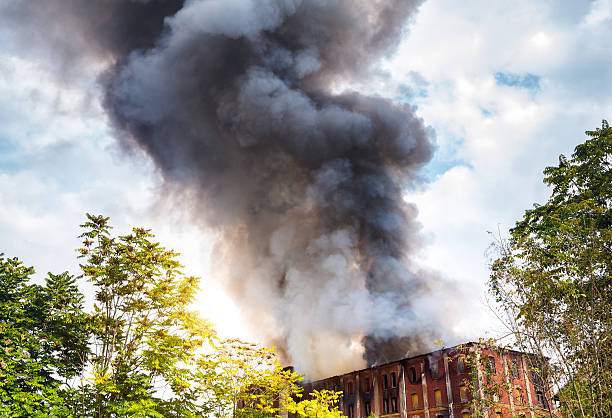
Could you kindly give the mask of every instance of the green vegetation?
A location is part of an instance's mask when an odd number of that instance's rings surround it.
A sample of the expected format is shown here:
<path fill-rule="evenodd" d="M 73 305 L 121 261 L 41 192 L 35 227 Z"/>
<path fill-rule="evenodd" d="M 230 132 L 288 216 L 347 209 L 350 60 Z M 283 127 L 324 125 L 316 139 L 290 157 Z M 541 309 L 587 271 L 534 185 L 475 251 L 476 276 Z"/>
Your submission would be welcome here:
<path fill-rule="evenodd" d="M 76 285 L 76 279 L 68 274 L 49 275 L 44 286 L 29 283 L 32 270 L 16 259 L 0 257 L 0 416 L 21 417 L 226 417 L 277 417 L 282 409 L 292 409 L 301 416 L 338 417 L 340 413 L 334 406 L 339 393 L 323 392 L 301 401 L 300 375 L 282 368 L 273 350 L 234 340 L 219 340 L 211 324 L 189 309 L 198 288 L 199 278 L 183 276 L 175 253 L 150 240 L 154 236 L 147 230 L 135 227 L 129 235 L 113 237 L 106 217 L 88 215 L 80 253 L 83 275 L 96 289 L 93 312 L 83 311 L 83 298 Z"/>
<path fill-rule="evenodd" d="M 510 239 L 495 242 L 496 258 L 491 266 L 490 290 L 502 310 L 501 315 L 513 335 L 520 350 L 535 353 L 535 360 L 549 357 L 551 361 L 532 361 L 530 367 L 534 380 L 542 385 L 551 382 L 565 416 L 595 417 L 612 416 L 612 276 L 612 129 L 605 120 L 600 129 L 586 132 L 589 138 L 582 144 L 577 146 L 571 158 L 560 156 L 558 166 L 545 168 L 545 181 L 553 190 L 548 202 L 530 209 L 511 231 Z M 550 405 L 550 394 L 545 394 L 544 404 Z"/>
<path fill-rule="evenodd" d="M 45 286 L 29 284 L 29 276 L 34 272 L 32 268 L 28 268 L 15 258 L 4 258 L 0 253 L 0 416 L 18 417 L 61 416 L 69 414 L 64 401 L 75 394 L 68 382 L 80 373 L 87 351 L 87 320 L 82 310 L 82 297 L 75 285 L 75 279 L 66 273 L 55 275 L 49 274 Z"/>

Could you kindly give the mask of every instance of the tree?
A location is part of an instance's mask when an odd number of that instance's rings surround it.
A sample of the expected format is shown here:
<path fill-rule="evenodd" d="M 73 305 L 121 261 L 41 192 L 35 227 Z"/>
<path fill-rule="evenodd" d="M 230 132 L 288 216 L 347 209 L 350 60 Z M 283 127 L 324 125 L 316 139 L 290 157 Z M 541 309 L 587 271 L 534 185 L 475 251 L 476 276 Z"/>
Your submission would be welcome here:
<path fill-rule="evenodd" d="M 184 276 L 179 270 L 181 266 L 176 259 L 177 254 L 148 239 L 154 235 L 142 228 L 134 228 L 131 234 L 115 238 L 111 236 L 107 217 L 87 215 L 88 221 L 81 226 L 87 229 L 82 235 L 84 247 L 79 250 L 86 263 L 80 264 L 84 274 L 96 287 L 94 311 L 90 318 L 93 335 L 91 366 L 94 381 L 84 392 L 90 395 L 90 406 L 84 401 L 83 416 L 106 417 L 120 416 L 165 417 L 198 415 L 206 412 L 199 400 L 202 388 L 194 384 L 198 351 L 204 347 L 214 335 L 213 327 L 188 308 L 197 290 L 198 278 Z"/>
<path fill-rule="evenodd" d="M 553 189 L 548 202 L 530 209 L 511 231 L 508 241 L 499 240 L 495 245 L 496 258 L 491 265 L 490 291 L 503 310 L 505 321 L 522 351 L 532 351 L 540 359 L 551 358 L 551 362 L 539 361 L 531 365 L 532 375 L 537 384 L 544 386 L 549 382 L 554 383 L 564 413 L 570 416 L 612 416 L 612 282 L 610 274 L 612 270 L 612 130 L 604 120 L 600 129 L 585 132 L 589 138 L 577 147 L 570 160 L 561 154 L 558 166 L 545 168 L 545 182 Z M 550 398 L 542 400 L 550 406 Z"/>
<path fill-rule="evenodd" d="M 310 398 L 297 402 L 292 397 L 289 401 L 286 406 L 287 411 L 301 417 L 332 418 L 339 418 L 343 416 L 337 407 L 342 392 L 336 392 L 325 390 L 319 391 L 315 390 L 310 394 Z M 372 413 L 370 417 L 374 416 Z"/>
<path fill-rule="evenodd" d="M 66 273 L 48 276 L 45 286 L 29 284 L 33 268 L 24 267 L 17 259 L 4 259 L 0 254 L 0 415 L 16 417 L 201 417 L 205 416 L 262 417 L 278 416 L 283 409 L 293 408 L 301 416 L 338 417 L 339 413 L 332 403 L 340 393 L 317 393 L 314 398 L 300 401 L 299 375 L 281 366 L 273 349 L 235 340 L 220 340 L 211 325 L 189 309 L 198 288 L 199 279 L 183 275 L 174 252 L 150 240 L 154 236 L 147 230 L 135 227 L 129 235 L 112 237 L 107 217 L 87 215 L 80 256 L 84 261 L 81 266 L 85 278 L 92 282 L 96 290 L 93 312 L 89 314 L 82 311 L 83 296 L 78 291 L 75 278 Z"/>
<path fill-rule="evenodd" d="M 175 253 L 150 240 L 153 235 L 143 228 L 134 228 L 131 234 L 115 238 L 110 235 L 110 226 L 106 217 L 87 215 L 88 221 L 81 226 L 87 229 L 82 235 L 84 247 L 79 250 L 85 261 L 81 266 L 84 274 L 96 287 L 96 300 L 90 320 L 93 338 L 91 359 L 87 368 L 92 370 L 93 383 L 83 386 L 82 416 L 105 417 L 125 416 L 136 417 L 199 417 L 203 416 L 266 417 L 276 416 L 288 405 L 299 405 L 292 399 L 300 395 L 301 389 L 296 383 L 301 377 L 294 372 L 282 368 L 273 350 L 237 340 L 219 340 L 211 325 L 189 309 L 198 288 L 199 278 L 183 276 Z M 308 401 L 320 411 L 328 410 L 327 396 Z"/>
<path fill-rule="evenodd" d="M 263 347 L 256 344 L 244 342 L 237 339 L 229 339 L 215 343 L 214 349 L 209 353 L 202 356 L 198 363 L 198 368 L 202 381 L 208 382 L 210 409 L 215 416 L 250 417 L 262 417 L 277 416 L 286 406 L 287 401 L 300 394 L 301 388 L 296 384 L 302 377 L 290 369 L 282 367 L 273 348 Z"/>
<path fill-rule="evenodd" d="M 76 392 L 70 385 L 71 381 L 81 373 L 81 368 L 88 353 L 87 343 L 88 337 L 87 321 L 82 311 L 83 298 L 76 286 L 74 278 L 66 273 L 58 275 L 49 274 L 44 287 L 29 283 L 34 268 L 24 266 L 17 258 L 4 258 L 0 253 L 0 415 L 15 417 L 50 416 L 66 416 L 70 413 L 64 401 Z"/>

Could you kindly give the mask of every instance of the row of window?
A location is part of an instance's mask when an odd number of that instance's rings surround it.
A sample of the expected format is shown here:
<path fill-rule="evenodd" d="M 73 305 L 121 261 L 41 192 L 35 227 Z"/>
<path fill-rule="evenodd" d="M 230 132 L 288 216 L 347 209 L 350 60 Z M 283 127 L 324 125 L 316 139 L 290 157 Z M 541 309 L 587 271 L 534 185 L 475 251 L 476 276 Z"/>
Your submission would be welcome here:
<path fill-rule="evenodd" d="M 391 397 L 389 401 L 388 397 L 383 399 L 383 414 L 398 413 L 398 405 L 396 397 Z M 468 389 L 464 384 L 459 387 L 460 391 L 460 400 L 462 404 L 468 402 Z M 420 409 L 419 396 L 417 393 L 412 393 L 410 397 L 411 405 L 412 409 Z M 443 406 L 442 398 L 440 389 L 435 389 L 434 392 L 435 406 Z M 546 407 L 546 399 L 542 392 L 536 392 L 538 403 L 542 406 Z M 367 400 L 364 404 L 364 408 L 365 416 L 368 416 L 372 413 L 371 402 Z M 354 409 L 354 405 L 350 404 L 348 408 L 348 412 L 349 418 L 353 418 Z M 522 395 L 519 390 L 518 395 L 515 395 L 518 402 L 520 405 L 522 402 Z"/>
<path fill-rule="evenodd" d="M 383 376 L 383 389 L 388 389 L 389 387 L 389 383 L 391 383 L 391 388 L 397 387 L 397 377 L 395 372 L 393 372 L 389 375 L 385 374 Z"/>
<path fill-rule="evenodd" d="M 395 388 L 398 384 L 398 377 L 395 371 L 390 373 L 382 375 L 382 381 L 383 389 Z M 413 366 L 408 369 L 407 377 L 410 384 L 417 384 L 419 381 L 420 375 L 417 371 L 416 367 Z M 438 361 L 433 361 L 430 365 L 431 374 L 434 379 L 438 379 L 440 378 Z M 465 363 L 463 358 L 457 358 L 457 372 L 461 374 L 465 373 Z M 371 389 L 371 386 L 369 377 L 366 377 L 364 383 L 364 391 L 368 393 Z M 354 394 L 353 383 L 349 382 L 347 386 L 347 392 L 350 397 Z"/>
<path fill-rule="evenodd" d="M 389 374 L 383 374 L 382 379 L 383 389 L 393 388 L 397 387 L 398 381 L 396 372 L 392 372 Z M 516 359 L 512 359 L 510 367 L 511 373 L 514 379 L 519 379 L 520 377 L 521 369 L 520 362 Z M 409 384 L 418 384 L 420 373 L 417 373 L 416 367 L 410 367 L 408 370 L 407 376 Z M 430 362 L 429 367 L 433 379 L 440 379 L 439 360 L 434 360 Z M 456 359 L 457 374 L 462 374 L 466 372 L 465 361 L 461 356 Z M 488 367 L 490 372 L 497 375 L 497 366 L 495 356 L 489 356 L 488 359 L 489 364 Z M 371 384 L 370 379 L 366 376 L 364 384 L 364 391 L 368 393 L 371 389 Z M 349 382 L 347 386 L 347 392 L 350 397 L 354 394 L 353 382 Z"/>
<path fill-rule="evenodd" d="M 390 413 L 397 411 L 397 398 L 392 397 L 391 402 L 386 398 L 383 399 L 383 411 L 391 411 Z M 392 388 L 397 386 L 397 380 L 395 372 L 393 372 L 389 375 L 383 375 L 383 386 L 385 389 L 389 388 L 389 380 Z M 465 385 L 461 385 L 459 388 L 461 402 L 468 402 L 468 390 Z M 410 397 L 412 409 L 419 409 L 420 407 L 418 394 L 415 391 Z M 435 405 L 442 405 L 442 397 L 440 389 L 435 389 L 434 393 Z M 347 392 L 349 397 L 354 395 L 353 381 L 347 384 Z M 365 377 L 365 382 L 366 392 L 369 392 L 370 384 L 370 379 Z M 368 400 L 365 404 L 366 413 L 370 407 L 370 403 Z M 366 416 L 370 414 L 367 412 Z"/>
<path fill-rule="evenodd" d="M 439 360 L 435 359 L 437 360 L 432 360 L 429 364 L 431 375 L 433 379 L 438 379 L 441 377 L 439 367 Z M 463 374 L 466 372 L 466 368 L 465 359 L 462 357 L 457 357 L 456 360 L 457 374 Z M 411 367 L 411 373 L 409 373 L 409 377 L 413 377 L 410 379 L 411 383 L 417 383 L 416 376 L 416 371 L 414 367 Z"/>
<path fill-rule="evenodd" d="M 514 379 L 520 379 L 521 369 L 520 362 L 516 359 L 512 359 L 510 362 L 510 368 L 511 374 Z M 496 360 L 494 356 L 488 356 L 489 366 L 489 371 L 493 373 L 493 374 L 497 374 Z"/>
<path fill-rule="evenodd" d="M 393 372 L 389 374 L 385 374 L 382 376 L 383 388 L 384 389 L 394 388 L 397 387 L 398 381 L 396 372 Z M 363 392 L 370 392 L 371 388 L 371 383 L 369 377 L 365 377 L 364 379 Z M 353 381 L 347 383 L 346 392 L 348 396 L 354 396 L 354 390 Z"/>
<path fill-rule="evenodd" d="M 393 397 L 389 398 L 383 398 L 382 406 L 383 414 L 393 414 L 398 412 L 398 401 L 397 397 Z M 413 392 L 410 396 L 411 407 L 413 410 L 422 408 L 419 401 L 419 395 Z M 468 389 L 464 384 L 459 387 L 460 391 L 460 401 L 463 403 L 468 402 Z M 434 392 L 435 406 L 443 406 L 441 389 L 435 389 Z M 372 412 L 371 401 L 364 401 L 364 410 L 365 416 L 369 416 Z M 546 399 L 542 392 L 536 392 L 538 403 L 543 406 L 546 406 Z M 354 404 L 348 405 L 347 412 L 348 418 L 354 418 Z M 518 390 L 515 397 L 519 404 L 522 403 L 522 394 Z M 461 414 L 463 418 L 469 417 L 469 413 L 465 412 Z M 501 418 L 501 412 L 496 412 L 496 418 Z"/>

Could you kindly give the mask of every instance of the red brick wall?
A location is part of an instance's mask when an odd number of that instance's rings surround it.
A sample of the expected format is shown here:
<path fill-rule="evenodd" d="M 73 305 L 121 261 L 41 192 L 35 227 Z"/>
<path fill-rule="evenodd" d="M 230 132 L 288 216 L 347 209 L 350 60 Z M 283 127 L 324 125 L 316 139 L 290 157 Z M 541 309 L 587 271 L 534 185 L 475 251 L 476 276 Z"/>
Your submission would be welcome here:
<path fill-rule="evenodd" d="M 447 391 L 447 379 L 444 361 L 444 355 L 448 357 L 448 379 L 450 384 L 453 403 L 452 416 L 461 418 L 463 412 L 468 411 L 471 396 L 469 386 L 471 378 L 469 363 L 465 362 L 464 372 L 459 374 L 458 359 L 463 353 L 455 347 L 390 363 L 372 368 L 354 372 L 305 385 L 306 394 L 313 389 L 327 388 L 331 390 L 342 381 L 340 388 L 344 393 L 342 407 L 346 414 L 348 404 L 354 404 L 355 416 L 365 417 L 365 402 L 367 395 L 366 378 L 372 388 L 369 393 L 372 412 L 376 411 L 376 402 L 381 416 L 392 418 L 399 417 L 403 406 L 400 394 L 402 376 L 401 371 L 403 365 L 404 375 L 406 415 L 411 418 L 421 417 L 425 418 L 436 418 L 440 415 L 449 417 L 449 397 Z M 500 389 L 499 398 L 491 416 L 496 418 L 496 412 L 501 412 L 503 418 L 511 418 L 511 404 L 513 403 L 515 417 L 523 414 L 528 418 L 539 416 L 547 416 L 547 411 L 540 409 L 533 414 L 529 412 L 528 386 L 534 408 L 538 407 L 534 384 L 526 382 L 521 353 L 511 351 L 503 353 L 495 348 L 481 348 L 481 356 L 486 359 L 491 355 L 495 360 L 495 373 L 492 378 Z M 425 417 L 422 375 L 425 379 L 429 415 Z M 463 383 L 468 387 L 468 402 L 461 402 L 460 388 Z M 392 413 L 392 400 L 397 396 L 398 413 Z M 389 403 L 389 414 L 384 414 L 383 399 L 387 398 Z M 438 406 L 435 399 L 435 389 L 440 390 L 441 402 Z M 417 394 L 418 404 L 416 409 L 412 402 L 412 394 Z M 512 374 L 513 360 L 517 365 L 517 376 Z M 438 379 L 433 377 L 434 363 L 438 368 Z M 353 386 L 353 396 L 348 395 L 349 381 Z M 415 370 L 415 381 L 410 379 L 412 366 Z M 388 388 L 384 389 L 384 375 L 388 378 Z M 393 388 L 392 373 L 396 374 L 396 386 Z M 378 398 L 374 398 L 374 384 L 377 385 Z M 469 349 L 473 349 L 477 346 L 471 343 L 465 346 Z M 522 400 L 516 398 L 516 390 L 520 391 Z M 511 386 L 511 394 L 507 390 L 508 381 Z M 361 397 L 357 411 L 357 396 Z M 357 385 L 357 375 L 359 375 L 359 389 Z M 504 368 L 504 358 L 508 366 Z"/>

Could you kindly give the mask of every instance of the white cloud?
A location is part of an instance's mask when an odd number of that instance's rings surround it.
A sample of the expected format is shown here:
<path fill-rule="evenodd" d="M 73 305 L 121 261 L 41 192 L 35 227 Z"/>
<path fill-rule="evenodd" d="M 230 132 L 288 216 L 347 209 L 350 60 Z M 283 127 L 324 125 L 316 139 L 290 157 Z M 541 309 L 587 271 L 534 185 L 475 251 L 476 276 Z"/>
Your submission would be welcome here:
<path fill-rule="evenodd" d="M 597 46 L 612 41 L 612 34 L 603 2 L 588 3 L 519 1 L 514 3 L 475 1 L 460 4 L 443 0 L 430 0 L 424 4 L 409 35 L 388 67 L 395 85 L 404 83 L 410 86 L 415 71 L 427 81 L 427 94 L 416 97 L 419 114 L 436 129 L 439 151 L 431 167 L 441 167 L 430 184 L 408 195 L 407 200 L 416 202 L 429 244 L 422 254 L 422 262 L 460 283 L 460 287 L 469 290 L 463 308 L 469 320 L 457 325 L 457 329 L 467 338 L 473 338 L 497 326 L 493 319 L 486 321 L 476 319 L 489 311 L 481 301 L 488 275 L 485 252 L 493 238 L 486 231 L 507 231 L 533 203 L 546 201 L 549 192 L 542 182 L 544 166 L 555 164 L 560 153 L 570 154 L 574 146 L 585 140 L 584 131 L 599 126 L 601 119 L 612 113 L 612 99 L 601 95 L 602 86 L 612 84 L 612 57 Z M 494 74 L 499 72 L 539 77 L 538 88 L 502 85 L 496 82 Z"/>
<path fill-rule="evenodd" d="M 612 0 L 596 0 L 592 2 L 591 8 L 589 12 L 585 17 L 583 21 L 583 25 L 588 26 L 597 26 L 607 21 L 609 25 L 612 18 Z"/>

